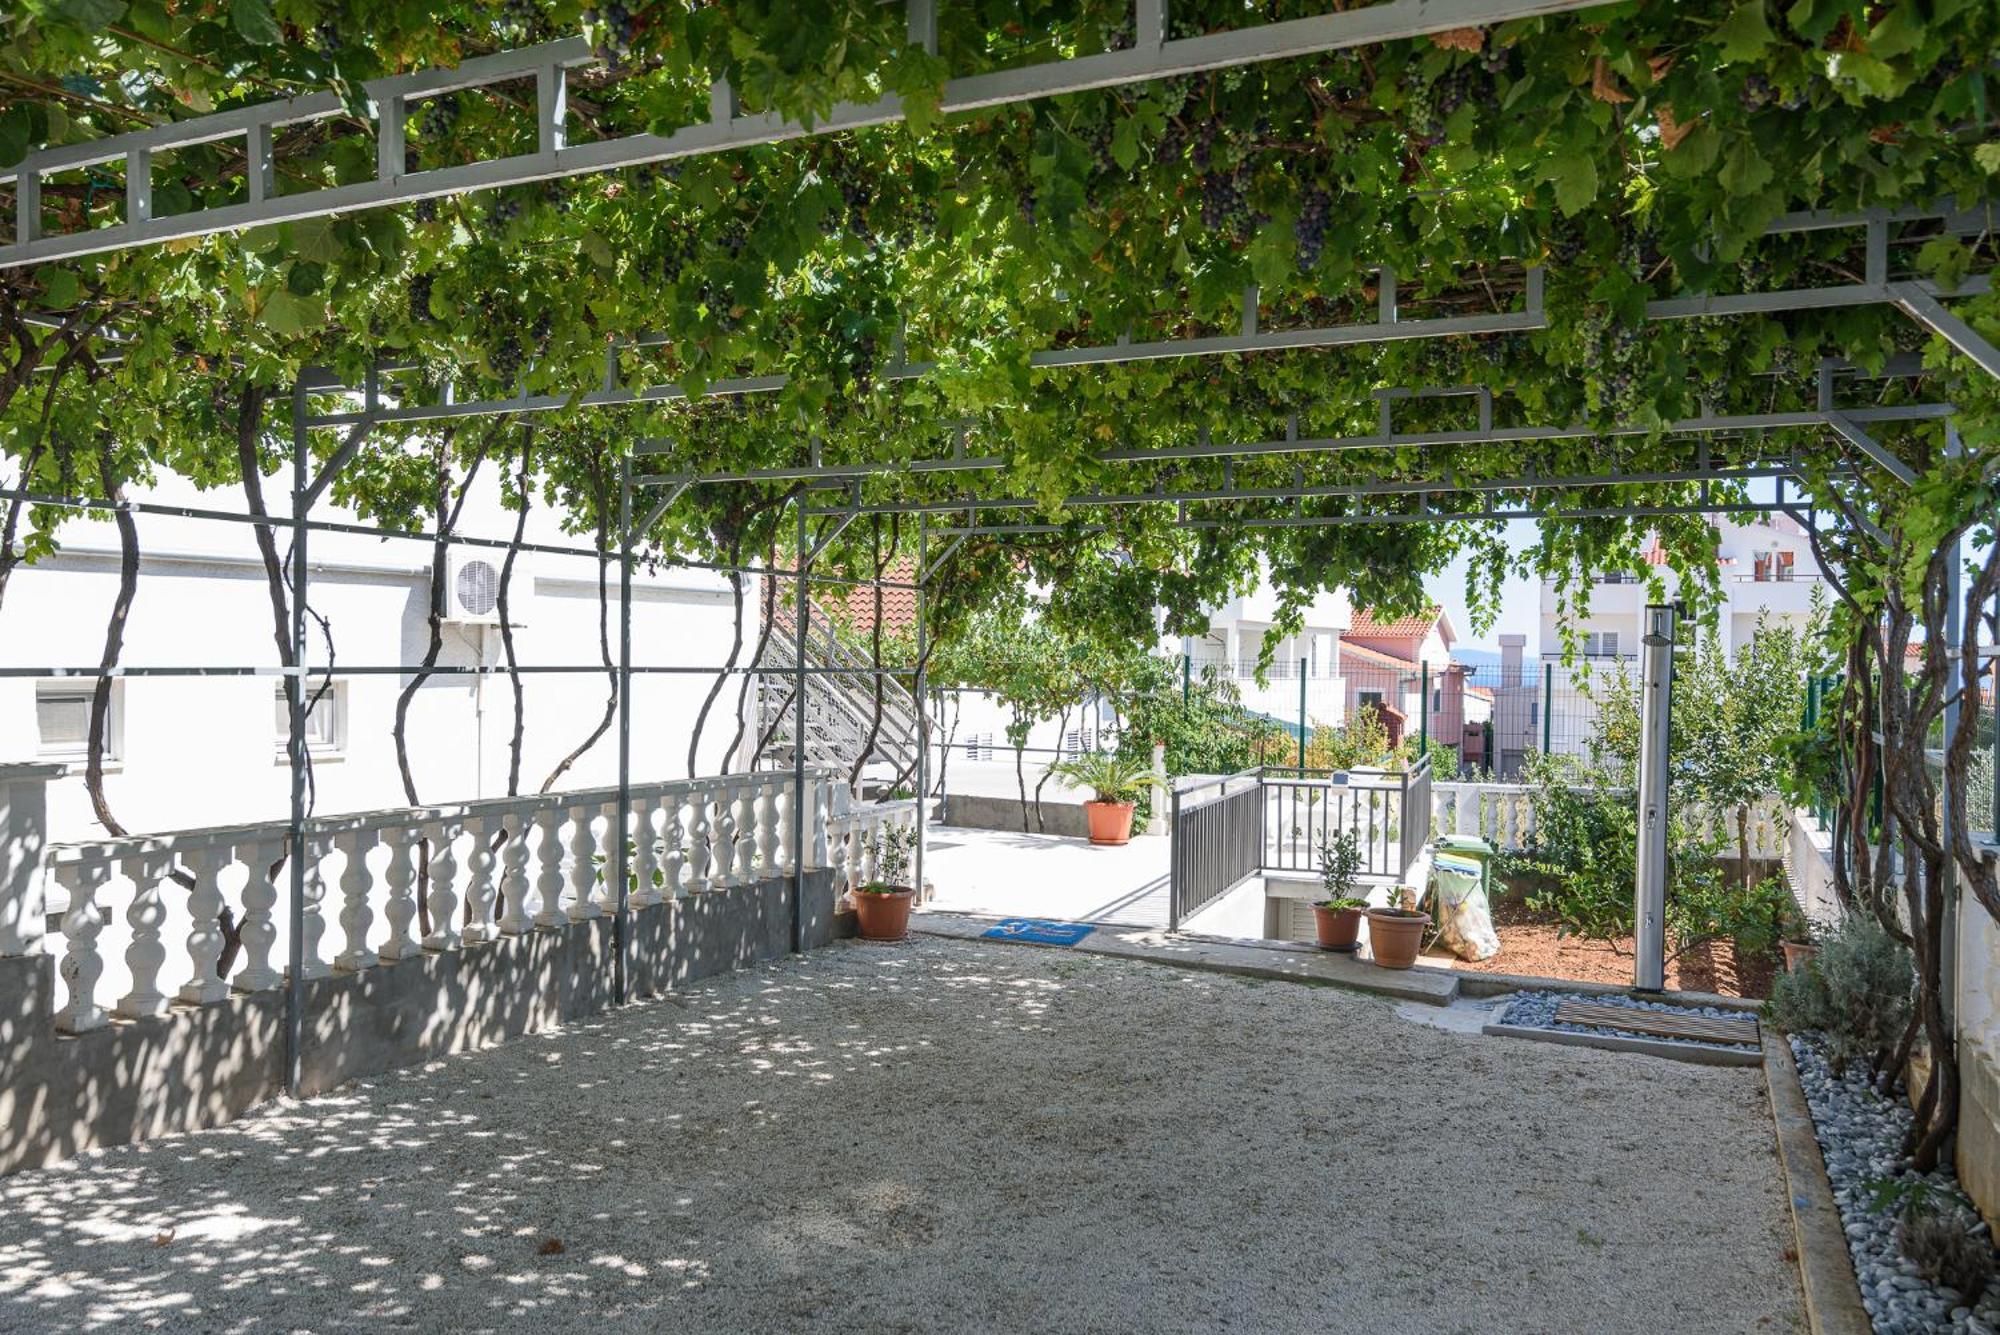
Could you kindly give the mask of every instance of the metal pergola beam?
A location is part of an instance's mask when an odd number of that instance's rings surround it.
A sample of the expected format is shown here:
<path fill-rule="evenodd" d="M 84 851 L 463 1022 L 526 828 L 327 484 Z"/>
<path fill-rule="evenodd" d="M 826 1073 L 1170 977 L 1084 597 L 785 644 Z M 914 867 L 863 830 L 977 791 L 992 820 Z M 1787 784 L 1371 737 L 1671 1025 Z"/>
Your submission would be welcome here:
<path fill-rule="evenodd" d="M 1936 284 L 1896 283 L 1890 285 L 1894 302 L 1905 314 L 1944 340 L 1995 378 L 2000 378 L 2000 350 L 1970 325 L 1946 309 L 1936 297 Z M 1968 295 L 1989 290 L 1984 275 L 1977 280 L 1969 280 L 1953 290 L 1952 295 Z"/>
<path fill-rule="evenodd" d="M 0 175 L 16 183 L 17 223 L 14 242 L 0 248 L 0 270 L 294 220 L 704 155 L 900 122 L 906 109 L 895 94 L 864 104 L 840 103 L 809 124 L 768 112 L 745 115 L 726 81 L 712 84 L 709 120 L 665 135 L 641 134 L 574 144 L 566 142 L 565 91 L 571 72 L 600 66 L 585 38 L 575 37 L 364 84 L 378 170 L 372 180 L 294 194 L 278 195 L 271 149 L 275 133 L 285 126 L 349 118 L 351 112 L 333 91 L 270 101 L 78 144 L 40 149 Z M 1152 35 L 1129 48 L 948 79 L 938 109 L 950 114 L 1416 37 L 1453 29 L 1593 8 L 1607 0 L 1407 0 L 1165 41 L 1165 0 L 1135 0 L 1136 32 Z M 405 126 L 413 101 L 529 76 L 536 78 L 537 148 L 531 153 L 421 172 L 404 171 Z M 239 141 L 248 161 L 248 201 L 163 217 L 152 216 L 149 164 L 153 155 L 191 145 Z M 44 236 L 39 198 L 43 178 L 55 172 L 122 162 L 136 208 L 122 223 L 76 233 Z M 917 46 L 935 38 L 935 0 L 909 0 L 909 28 Z"/>

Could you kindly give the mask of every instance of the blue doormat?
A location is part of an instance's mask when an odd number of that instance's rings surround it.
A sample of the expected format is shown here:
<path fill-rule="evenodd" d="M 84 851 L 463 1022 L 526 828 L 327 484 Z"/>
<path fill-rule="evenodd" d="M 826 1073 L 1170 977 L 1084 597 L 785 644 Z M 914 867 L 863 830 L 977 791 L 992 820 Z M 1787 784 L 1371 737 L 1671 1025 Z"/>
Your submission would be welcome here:
<path fill-rule="evenodd" d="M 1075 945 L 1095 929 L 1092 925 L 1023 918 L 1005 920 L 982 934 L 983 938 L 1008 940 L 1051 945 Z"/>

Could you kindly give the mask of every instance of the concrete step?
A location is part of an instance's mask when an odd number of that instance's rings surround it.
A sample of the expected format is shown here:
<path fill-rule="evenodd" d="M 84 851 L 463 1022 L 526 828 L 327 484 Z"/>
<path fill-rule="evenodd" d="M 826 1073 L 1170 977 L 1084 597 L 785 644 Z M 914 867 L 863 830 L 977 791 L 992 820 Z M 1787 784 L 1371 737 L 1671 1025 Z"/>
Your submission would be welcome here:
<path fill-rule="evenodd" d="M 1248 943 L 1184 934 L 1101 926 L 1073 947 L 1050 947 L 1185 968 L 1299 983 L 1335 985 L 1399 1000 L 1447 1006 L 1459 995 L 1458 977 L 1432 970 L 1384 970 L 1361 958 L 1285 942 Z M 911 919 L 912 932 L 959 939 L 978 939 L 999 920 L 921 911 Z"/>

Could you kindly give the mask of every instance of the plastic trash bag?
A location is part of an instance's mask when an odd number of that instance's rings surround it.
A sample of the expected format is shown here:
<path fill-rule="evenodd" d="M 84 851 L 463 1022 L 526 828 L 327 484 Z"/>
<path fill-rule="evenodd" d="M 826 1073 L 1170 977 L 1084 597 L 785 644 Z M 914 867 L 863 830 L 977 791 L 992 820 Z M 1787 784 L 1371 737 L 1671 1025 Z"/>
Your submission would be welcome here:
<path fill-rule="evenodd" d="M 1435 903 L 1439 940 L 1459 958 L 1470 961 L 1483 961 L 1499 953 L 1500 943 L 1494 928 L 1489 903 L 1483 887 L 1483 868 L 1477 860 L 1439 853 L 1432 863 L 1431 886 Z"/>

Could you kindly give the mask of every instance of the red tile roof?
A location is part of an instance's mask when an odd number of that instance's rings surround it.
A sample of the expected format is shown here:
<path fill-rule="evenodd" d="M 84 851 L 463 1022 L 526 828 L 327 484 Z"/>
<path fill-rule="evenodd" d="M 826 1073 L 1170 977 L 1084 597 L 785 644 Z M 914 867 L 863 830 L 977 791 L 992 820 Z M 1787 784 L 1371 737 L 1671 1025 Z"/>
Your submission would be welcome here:
<path fill-rule="evenodd" d="M 1415 659 L 1402 657 L 1343 639 L 1340 645 L 1339 652 L 1343 660 L 1355 660 L 1380 666 L 1387 666 L 1414 673 L 1418 666 Z"/>
<path fill-rule="evenodd" d="M 1442 615 L 1442 607 L 1433 605 L 1420 615 L 1403 617 L 1389 621 L 1378 620 L 1372 608 L 1360 608 L 1353 611 L 1351 623 L 1346 633 L 1349 637 L 1366 637 L 1392 639 L 1421 639 L 1429 633 Z"/>
<path fill-rule="evenodd" d="M 875 589 L 863 584 L 845 587 L 822 585 L 813 592 L 812 601 L 822 612 L 856 633 L 867 634 L 873 631 L 876 617 Z M 914 629 L 917 615 L 916 590 L 905 587 L 884 587 L 881 591 L 881 618 L 884 630 L 891 633 Z M 885 569 L 883 580 L 905 585 L 913 583 L 916 573 L 914 558 L 898 558 Z"/>

